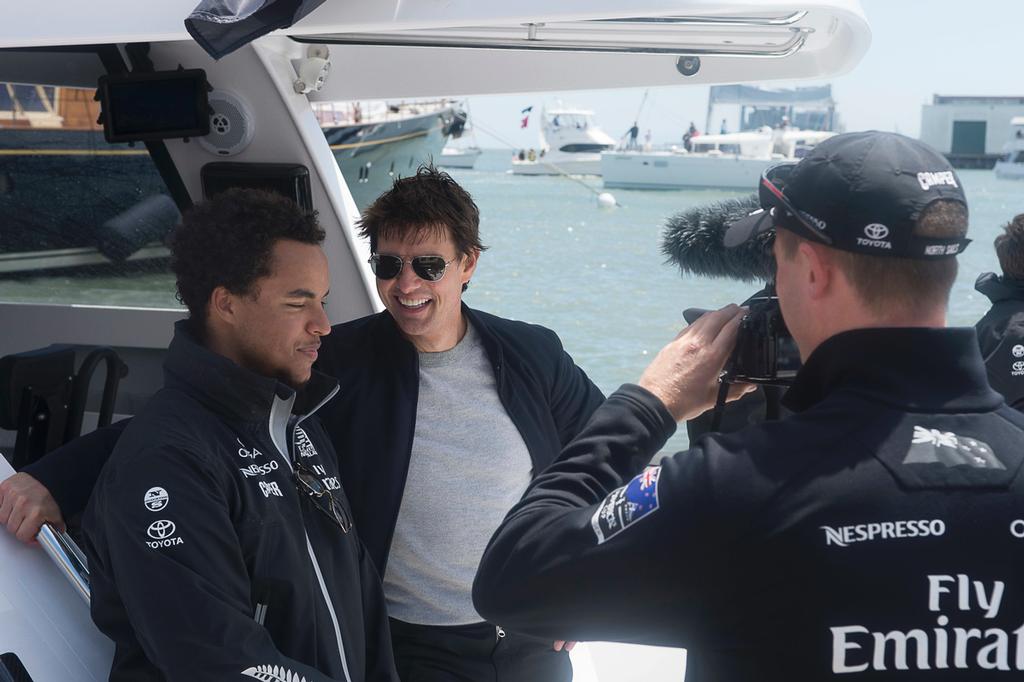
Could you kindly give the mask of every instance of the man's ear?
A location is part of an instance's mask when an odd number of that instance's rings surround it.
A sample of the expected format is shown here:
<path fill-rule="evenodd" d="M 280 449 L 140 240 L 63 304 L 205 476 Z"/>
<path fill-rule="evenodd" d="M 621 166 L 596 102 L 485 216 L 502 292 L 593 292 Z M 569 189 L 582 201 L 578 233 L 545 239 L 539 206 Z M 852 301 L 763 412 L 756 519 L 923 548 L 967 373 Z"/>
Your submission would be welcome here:
<path fill-rule="evenodd" d="M 226 287 L 220 286 L 215 288 L 211 294 L 208 309 L 208 315 L 228 324 L 235 324 L 237 309 L 237 296 L 229 291 Z"/>
<path fill-rule="evenodd" d="M 811 299 L 819 300 L 825 298 L 834 286 L 834 279 L 836 275 L 835 265 L 826 247 L 802 240 L 798 248 L 798 253 L 803 265 L 806 278 L 807 293 Z"/>
<path fill-rule="evenodd" d="M 463 284 L 467 283 L 472 277 L 475 272 L 476 265 L 477 265 L 480 252 L 479 250 L 474 248 L 470 250 L 470 252 L 462 257 L 462 280 Z"/>

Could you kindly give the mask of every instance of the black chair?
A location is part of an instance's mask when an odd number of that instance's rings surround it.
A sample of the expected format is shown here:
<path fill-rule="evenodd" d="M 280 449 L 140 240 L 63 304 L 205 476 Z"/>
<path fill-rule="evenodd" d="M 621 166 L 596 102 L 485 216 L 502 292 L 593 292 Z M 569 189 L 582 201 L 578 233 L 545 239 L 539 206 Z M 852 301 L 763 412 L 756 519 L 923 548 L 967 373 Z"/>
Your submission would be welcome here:
<path fill-rule="evenodd" d="M 106 374 L 100 406 L 98 426 L 106 426 L 111 422 L 119 383 L 129 370 L 113 349 L 106 347 L 93 348 L 86 356 L 76 374 L 75 369 L 76 352 L 83 349 L 65 345 L 54 345 L 46 348 L 0 357 L 0 428 L 16 431 L 16 441 L 10 461 L 13 467 L 19 469 L 41 457 L 46 453 L 80 435 L 91 379 L 101 361 L 106 363 Z"/>

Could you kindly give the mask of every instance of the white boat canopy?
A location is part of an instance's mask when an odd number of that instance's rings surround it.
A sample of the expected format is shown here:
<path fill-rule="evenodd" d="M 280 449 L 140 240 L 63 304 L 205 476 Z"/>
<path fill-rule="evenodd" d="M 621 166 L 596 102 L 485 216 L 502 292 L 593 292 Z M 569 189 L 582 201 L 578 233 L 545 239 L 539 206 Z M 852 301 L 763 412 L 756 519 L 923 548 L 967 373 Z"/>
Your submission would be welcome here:
<path fill-rule="evenodd" d="M 471 95 L 510 92 L 781 80 L 828 77 L 850 70 L 860 60 L 870 43 L 870 30 L 857 0 L 806 0 L 796 5 L 774 1 L 646 0 L 642 2 L 610 0 L 554 5 L 547 0 L 522 0 L 514 4 L 473 0 L 329 0 L 291 27 L 271 35 L 329 44 L 334 65 L 350 65 L 343 78 L 333 78 L 312 99 L 326 101 Z M 0 25 L 0 48 L 191 41 L 183 23 L 197 0 L 163 0 L 153 3 L 119 0 L 70 3 L 65 0 L 42 0 L 5 7 Z M 690 58 L 683 71 L 693 70 L 693 56 L 700 59 L 697 72 L 685 76 L 676 65 L 680 57 Z"/>

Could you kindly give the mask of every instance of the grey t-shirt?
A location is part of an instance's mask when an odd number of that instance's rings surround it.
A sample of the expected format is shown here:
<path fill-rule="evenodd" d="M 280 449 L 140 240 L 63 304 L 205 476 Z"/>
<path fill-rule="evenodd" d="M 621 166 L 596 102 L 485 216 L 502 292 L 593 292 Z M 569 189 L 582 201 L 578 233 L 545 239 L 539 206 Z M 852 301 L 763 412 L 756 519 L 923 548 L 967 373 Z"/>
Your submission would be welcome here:
<path fill-rule="evenodd" d="M 472 606 L 471 587 L 485 545 L 509 509 L 521 498 L 531 478 L 532 463 L 524 441 L 499 400 L 494 373 L 477 333 L 470 324 L 463 339 L 449 351 L 419 354 L 420 375 L 416 422 L 409 470 L 384 577 L 384 587 L 390 616 L 403 621 L 428 625 L 460 625 L 483 621 Z"/>

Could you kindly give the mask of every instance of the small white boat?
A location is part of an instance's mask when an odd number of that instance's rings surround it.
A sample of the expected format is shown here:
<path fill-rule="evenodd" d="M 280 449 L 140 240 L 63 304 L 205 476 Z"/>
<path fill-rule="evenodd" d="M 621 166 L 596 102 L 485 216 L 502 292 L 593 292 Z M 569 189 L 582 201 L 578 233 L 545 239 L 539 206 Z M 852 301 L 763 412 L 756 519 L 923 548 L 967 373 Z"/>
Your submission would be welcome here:
<path fill-rule="evenodd" d="M 680 147 L 673 147 L 668 150 L 644 152 L 624 151 L 608 151 L 601 154 L 603 183 L 606 188 L 648 189 L 678 189 L 690 187 L 702 187 L 755 189 L 763 170 L 777 163 L 802 158 L 814 145 L 836 134 L 831 132 L 790 129 L 774 129 L 764 126 L 756 130 L 737 133 L 702 135 L 691 138 L 692 152 Z"/>
<path fill-rule="evenodd" d="M 1011 139 L 1003 146 L 1003 154 L 993 167 L 997 177 L 1007 179 L 1024 179 L 1024 115 L 1011 118 Z"/>
<path fill-rule="evenodd" d="M 614 147 L 615 141 L 596 124 L 593 111 L 581 109 L 558 107 L 551 109 L 544 108 L 541 113 L 539 153 L 532 149 L 513 159 L 512 172 L 519 175 L 601 175 L 601 152 Z"/>
<path fill-rule="evenodd" d="M 472 169 L 482 152 L 480 148 L 475 146 L 460 148 L 462 147 L 446 146 L 441 153 L 438 163 L 441 167 L 455 168 Z"/>

